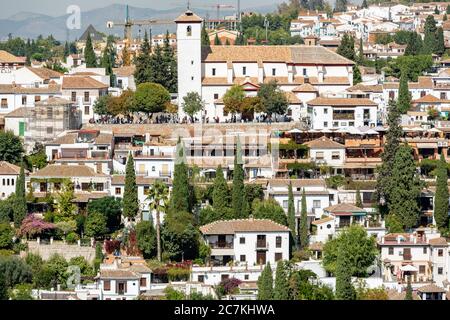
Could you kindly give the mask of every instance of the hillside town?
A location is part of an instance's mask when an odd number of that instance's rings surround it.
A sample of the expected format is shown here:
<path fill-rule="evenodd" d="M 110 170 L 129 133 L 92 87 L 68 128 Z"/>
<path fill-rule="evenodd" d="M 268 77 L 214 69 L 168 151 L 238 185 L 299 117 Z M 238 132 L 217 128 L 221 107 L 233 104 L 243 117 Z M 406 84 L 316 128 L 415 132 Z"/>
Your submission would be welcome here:
<path fill-rule="evenodd" d="M 59 41 L 48 35 L 33 39 L 12 38 L 0 43 L 0 300 L 450 300 L 450 221 L 449 217 L 450 123 L 450 2 L 404 3 L 365 0 L 359 5 L 337 0 L 334 7 L 320 0 L 299 1 L 291 0 L 279 5 L 276 13 L 243 12 L 237 4 L 235 16 L 201 17 L 191 5 L 173 21 L 135 21 L 126 10 L 124 23 L 105 21 L 111 29 L 124 26 L 124 38 L 103 34 L 90 25 L 76 42 Z M 176 33 L 152 34 L 151 23 L 173 23 Z M 143 28 L 142 36 L 134 38 L 131 27 Z"/>

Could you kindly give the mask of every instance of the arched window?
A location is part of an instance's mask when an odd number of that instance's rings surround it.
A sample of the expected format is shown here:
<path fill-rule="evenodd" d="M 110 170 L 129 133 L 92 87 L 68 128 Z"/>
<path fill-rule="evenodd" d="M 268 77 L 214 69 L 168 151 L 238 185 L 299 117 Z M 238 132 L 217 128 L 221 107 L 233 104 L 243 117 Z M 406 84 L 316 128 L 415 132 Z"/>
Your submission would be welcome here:
<path fill-rule="evenodd" d="M 192 28 L 193 27 L 189 26 L 187 28 L 187 36 L 191 36 L 192 34 Z"/>

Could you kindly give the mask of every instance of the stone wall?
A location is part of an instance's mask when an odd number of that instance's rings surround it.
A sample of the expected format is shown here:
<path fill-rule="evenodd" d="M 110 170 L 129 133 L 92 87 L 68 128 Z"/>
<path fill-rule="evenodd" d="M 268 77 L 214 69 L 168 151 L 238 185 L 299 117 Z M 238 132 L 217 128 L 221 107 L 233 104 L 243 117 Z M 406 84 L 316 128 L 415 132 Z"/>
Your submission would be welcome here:
<path fill-rule="evenodd" d="M 72 258 L 81 256 L 85 258 L 88 262 L 93 262 L 95 258 L 95 248 L 93 247 L 66 244 L 62 242 L 57 242 L 55 241 L 51 244 L 40 244 L 36 241 L 28 241 L 28 252 L 35 254 L 39 254 L 43 260 L 47 260 L 55 253 L 60 255 L 64 257 L 67 261 Z M 21 252 L 21 256 L 25 256 L 27 252 Z"/>

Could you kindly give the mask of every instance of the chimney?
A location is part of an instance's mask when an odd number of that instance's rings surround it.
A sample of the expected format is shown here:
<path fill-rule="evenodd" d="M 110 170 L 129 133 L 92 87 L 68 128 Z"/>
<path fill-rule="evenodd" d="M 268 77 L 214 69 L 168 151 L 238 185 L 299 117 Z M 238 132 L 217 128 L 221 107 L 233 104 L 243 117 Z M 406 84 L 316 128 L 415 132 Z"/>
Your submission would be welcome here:
<path fill-rule="evenodd" d="M 410 237 L 410 242 L 414 242 L 415 243 L 416 236 L 415 238 L 414 235 L 411 234 Z"/>
<path fill-rule="evenodd" d="M 145 140 L 146 142 L 150 142 L 151 138 L 150 133 L 146 133 L 145 136 Z"/>
<path fill-rule="evenodd" d="M 397 243 L 400 244 L 401 242 L 401 237 L 399 234 L 397 237 Z"/>

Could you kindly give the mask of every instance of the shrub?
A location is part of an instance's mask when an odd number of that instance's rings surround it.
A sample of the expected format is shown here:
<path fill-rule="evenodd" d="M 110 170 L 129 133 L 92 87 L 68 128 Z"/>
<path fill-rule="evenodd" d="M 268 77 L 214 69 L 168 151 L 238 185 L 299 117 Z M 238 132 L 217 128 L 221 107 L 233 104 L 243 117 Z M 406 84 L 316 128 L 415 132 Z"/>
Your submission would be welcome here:
<path fill-rule="evenodd" d="M 223 288 L 223 292 L 226 294 L 235 294 L 239 292 L 239 286 L 242 282 L 241 280 L 234 278 L 229 278 L 222 281 L 219 286 L 222 286 Z"/>
<path fill-rule="evenodd" d="M 325 179 L 326 184 L 328 188 L 331 188 L 336 189 L 345 185 L 346 183 L 345 177 L 341 175 L 336 175 Z"/>
<path fill-rule="evenodd" d="M 118 250 L 120 250 L 121 242 L 118 240 L 109 240 L 105 242 L 105 250 L 107 253 L 108 254 L 112 254 Z"/>
<path fill-rule="evenodd" d="M 66 237 L 66 242 L 69 244 L 74 244 L 80 239 L 79 235 L 74 232 L 69 233 Z"/>
<path fill-rule="evenodd" d="M 167 273 L 169 281 L 188 281 L 189 279 L 190 274 L 190 270 L 185 268 L 173 267 L 175 268 L 169 268 L 167 271 Z"/>

